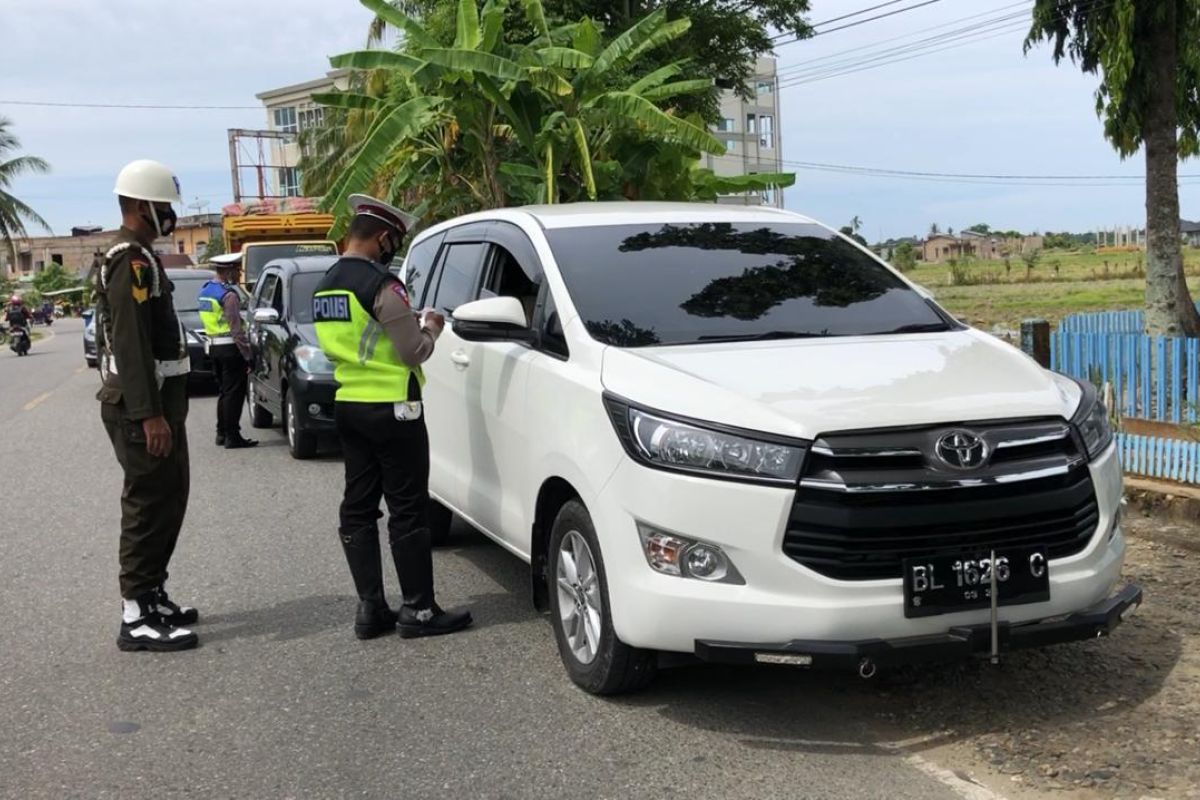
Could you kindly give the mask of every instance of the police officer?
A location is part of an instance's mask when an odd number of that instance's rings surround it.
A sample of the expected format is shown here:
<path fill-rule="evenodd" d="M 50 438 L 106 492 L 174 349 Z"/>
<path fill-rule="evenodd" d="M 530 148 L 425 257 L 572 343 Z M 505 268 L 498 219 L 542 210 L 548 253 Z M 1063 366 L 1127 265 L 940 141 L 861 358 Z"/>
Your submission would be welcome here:
<path fill-rule="evenodd" d="M 339 534 L 359 598 L 354 631 L 359 639 L 373 638 L 396 628 L 404 638 L 452 633 L 470 625 L 472 618 L 468 611 L 443 611 L 435 602 L 430 529 L 427 521 L 429 454 L 421 393 L 424 378 L 420 366 L 431 354 L 445 321 L 438 313 L 425 312 L 420 323 L 402 284 L 387 270 L 414 218 L 387 204 L 364 195 L 350 197 L 352 216 L 345 254 L 331 267 L 316 289 L 313 300 L 315 328 L 321 348 L 334 363 L 337 383 L 335 419 L 344 454 L 345 489 L 340 511 Z M 384 594 L 378 527 L 381 496 L 387 500 L 389 543 L 404 600 L 398 614 L 387 606 Z"/>
<path fill-rule="evenodd" d="M 184 626 L 197 622 L 198 611 L 172 603 L 165 588 L 170 560 L 185 516 L 189 489 L 189 463 L 185 424 L 188 409 L 187 380 L 189 365 L 182 328 L 173 309 L 171 284 L 151 247 L 156 238 L 171 234 L 177 218 L 172 206 L 181 203 L 178 180 L 166 166 L 146 159 L 129 163 L 118 175 L 115 187 L 123 222 L 115 243 L 106 253 L 97 278 L 97 332 L 102 382 L 99 394 L 102 420 L 124 475 L 119 553 L 122 618 L 117 644 L 121 650 L 177 651 L 196 646 L 198 637 Z"/>
<path fill-rule="evenodd" d="M 235 288 L 241 277 L 241 252 L 212 257 L 210 263 L 217 273 L 217 280 L 206 282 L 200 291 L 198 301 L 199 315 L 207 336 L 206 349 L 212 361 L 219 386 L 217 417 L 216 444 L 227 449 L 255 447 L 259 442 L 243 437 L 240 430 L 240 420 L 246 396 L 251 353 L 242 322 L 240 298 Z"/>

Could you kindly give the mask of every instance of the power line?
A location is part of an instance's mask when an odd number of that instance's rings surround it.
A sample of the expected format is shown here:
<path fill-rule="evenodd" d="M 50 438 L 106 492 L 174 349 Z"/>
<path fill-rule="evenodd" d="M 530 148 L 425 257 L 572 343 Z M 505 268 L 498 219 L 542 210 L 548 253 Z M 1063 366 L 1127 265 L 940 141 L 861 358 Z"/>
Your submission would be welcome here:
<path fill-rule="evenodd" d="M 190 110 L 265 110 L 265 106 L 211 105 L 184 105 L 148 104 L 85 103 L 11 100 L 0 99 L 0 105 L 67 108 L 114 109 Z"/>
<path fill-rule="evenodd" d="M 936 3 L 942 0 L 924 0 L 913 5 L 880 14 L 833 28 L 815 32 L 809 39 L 863 25 L 873 21 L 897 15 Z M 776 47 L 781 47 L 804 40 L 798 36 L 790 40 L 776 43 Z"/>
<path fill-rule="evenodd" d="M 812 23 L 809 27 L 813 29 L 835 22 L 851 18 L 885 7 L 897 4 L 906 0 L 889 0 L 886 2 L 873 6 L 816 23 Z M 770 37 L 773 42 L 794 35 L 793 33 L 786 32 Z"/>

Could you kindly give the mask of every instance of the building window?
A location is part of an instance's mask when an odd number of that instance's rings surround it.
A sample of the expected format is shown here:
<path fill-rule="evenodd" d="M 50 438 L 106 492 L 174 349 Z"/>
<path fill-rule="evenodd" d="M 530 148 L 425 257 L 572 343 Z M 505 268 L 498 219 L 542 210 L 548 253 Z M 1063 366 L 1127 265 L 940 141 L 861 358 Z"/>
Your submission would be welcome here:
<path fill-rule="evenodd" d="M 51 259 L 52 263 L 62 266 L 64 262 L 62 254 L 56 253 L 51 253 Z"/>
<path fill-rule="evenodd" d="M 301 131 L 322 126 L 324 109 L 320 106 L 307 106 L 300 109 L 298 121 L 298 126 Z"/>
<path fill-rule="evenodd" d="M 763 81 L 761 80 L 756 82 L 756 94 L 760 95 L 772 93 L 774 89 L 774 85 L 772 81 Z"/>
<path fill-rule="evenodd" d="M 280 195 L 287 197 L 293 197 L 300 196 L 300 174 L 298 168 L 294 167 L 285 167 L 280 169 Z"/>
<path fill-rule="evenodd" d="M 718 130 L 722 132 L 734 132 L 736 129 L 735 124 L 735 120 L 731 118 L 722 118 L 718 126 Z"/>
<path fill-rule="evenodd" d="M 746 131 L 750 133 L 755 133 L 757 129 L 756 124 L 756 114 L 747 114 L 746 119 Z"/>
<path fill-rule="evenodd" d="M 732 153 L 736 152 L 738 142 L 734 139 L 726 139 L 724 142 L 725 147 L 727 152 Z"/>
<path fill-rule="evenodd" d="M 297 119 L 296 108 L 292 106 L 274 108 L 274 128 L 279 131 L 293 133 L 297 132 Z"/>
<path fill-rule="evenodd" d="M 759 136 L 760 146 L 765 149 L 774 149 L 773 122 L 773 117 L 769 115 L 761 115 L 758 120 L 760 138 Z"/>
<path fill-rule="evenodd" d="M 763 190 L 761 193 L 763 203 L 769 205 L 774 205 L 775 199 L 775 189 L 770 187 Z"/>

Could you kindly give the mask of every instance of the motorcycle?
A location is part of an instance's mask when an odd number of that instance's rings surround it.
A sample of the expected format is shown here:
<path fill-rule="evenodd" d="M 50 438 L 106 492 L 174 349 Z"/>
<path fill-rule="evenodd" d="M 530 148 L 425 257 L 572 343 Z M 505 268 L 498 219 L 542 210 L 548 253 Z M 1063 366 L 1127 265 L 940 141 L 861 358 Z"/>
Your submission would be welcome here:
<path fill-rule="evenodd" d="M 10 331 L 10 340 L 9 345 L 11 350 L 19 356 L 24 356 L 28 354 L 31 344 L 29 333 L 24 327 L 18 326 L 13 326 Z"/>

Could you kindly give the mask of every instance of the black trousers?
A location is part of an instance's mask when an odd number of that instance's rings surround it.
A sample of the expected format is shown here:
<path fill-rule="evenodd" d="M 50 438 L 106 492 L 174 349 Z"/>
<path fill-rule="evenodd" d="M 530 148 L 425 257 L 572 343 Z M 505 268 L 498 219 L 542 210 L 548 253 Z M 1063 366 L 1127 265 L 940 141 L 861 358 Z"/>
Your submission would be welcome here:
<path fill-rule="evenodd" d="M 405 605 L 418 609 L 430 608 L 434 601 L 431 539 L 427 517 L 429 466 L 429 440 L 424 420 L 397 421 L 392 403 L 359 403 L 336 402 L 335 419 L 344 455 L 345 489 L 339 517 L 339 535 L 361 602 L 384 603 L 378 525 L 381 499 L 387 501 L 389 542 Z"/>
<path fill-rule="evenodd" d="M 152 456 L 147 452 L 142 424 L 127 417 L 122 403 L 101 403 L 101 417 L 124 475 L 124 482 L 121 497 L 121 528 L 119 550 L 120 575 L 119 579 L 122 598 L 133 599 L 163 584 L 168 576 L 168 566 L 176 546 L 187 508 L 190 478 L 186 423 L 188 410 L 187 377 L 166 378 L 161 389 L 163 412 L 172 432 L 172 451 L 165 459 Z"/>
<path fill-rule="evenodd" d="M 211 349 L 210 355 L 219 387 L 219 394 L 217 406 L 217 434 L 230 438 L 240 437 L 240 424 L 242 409 L 245 404 L 248 384 L 247 363 L 235 345 L 221 345 Z"/>

